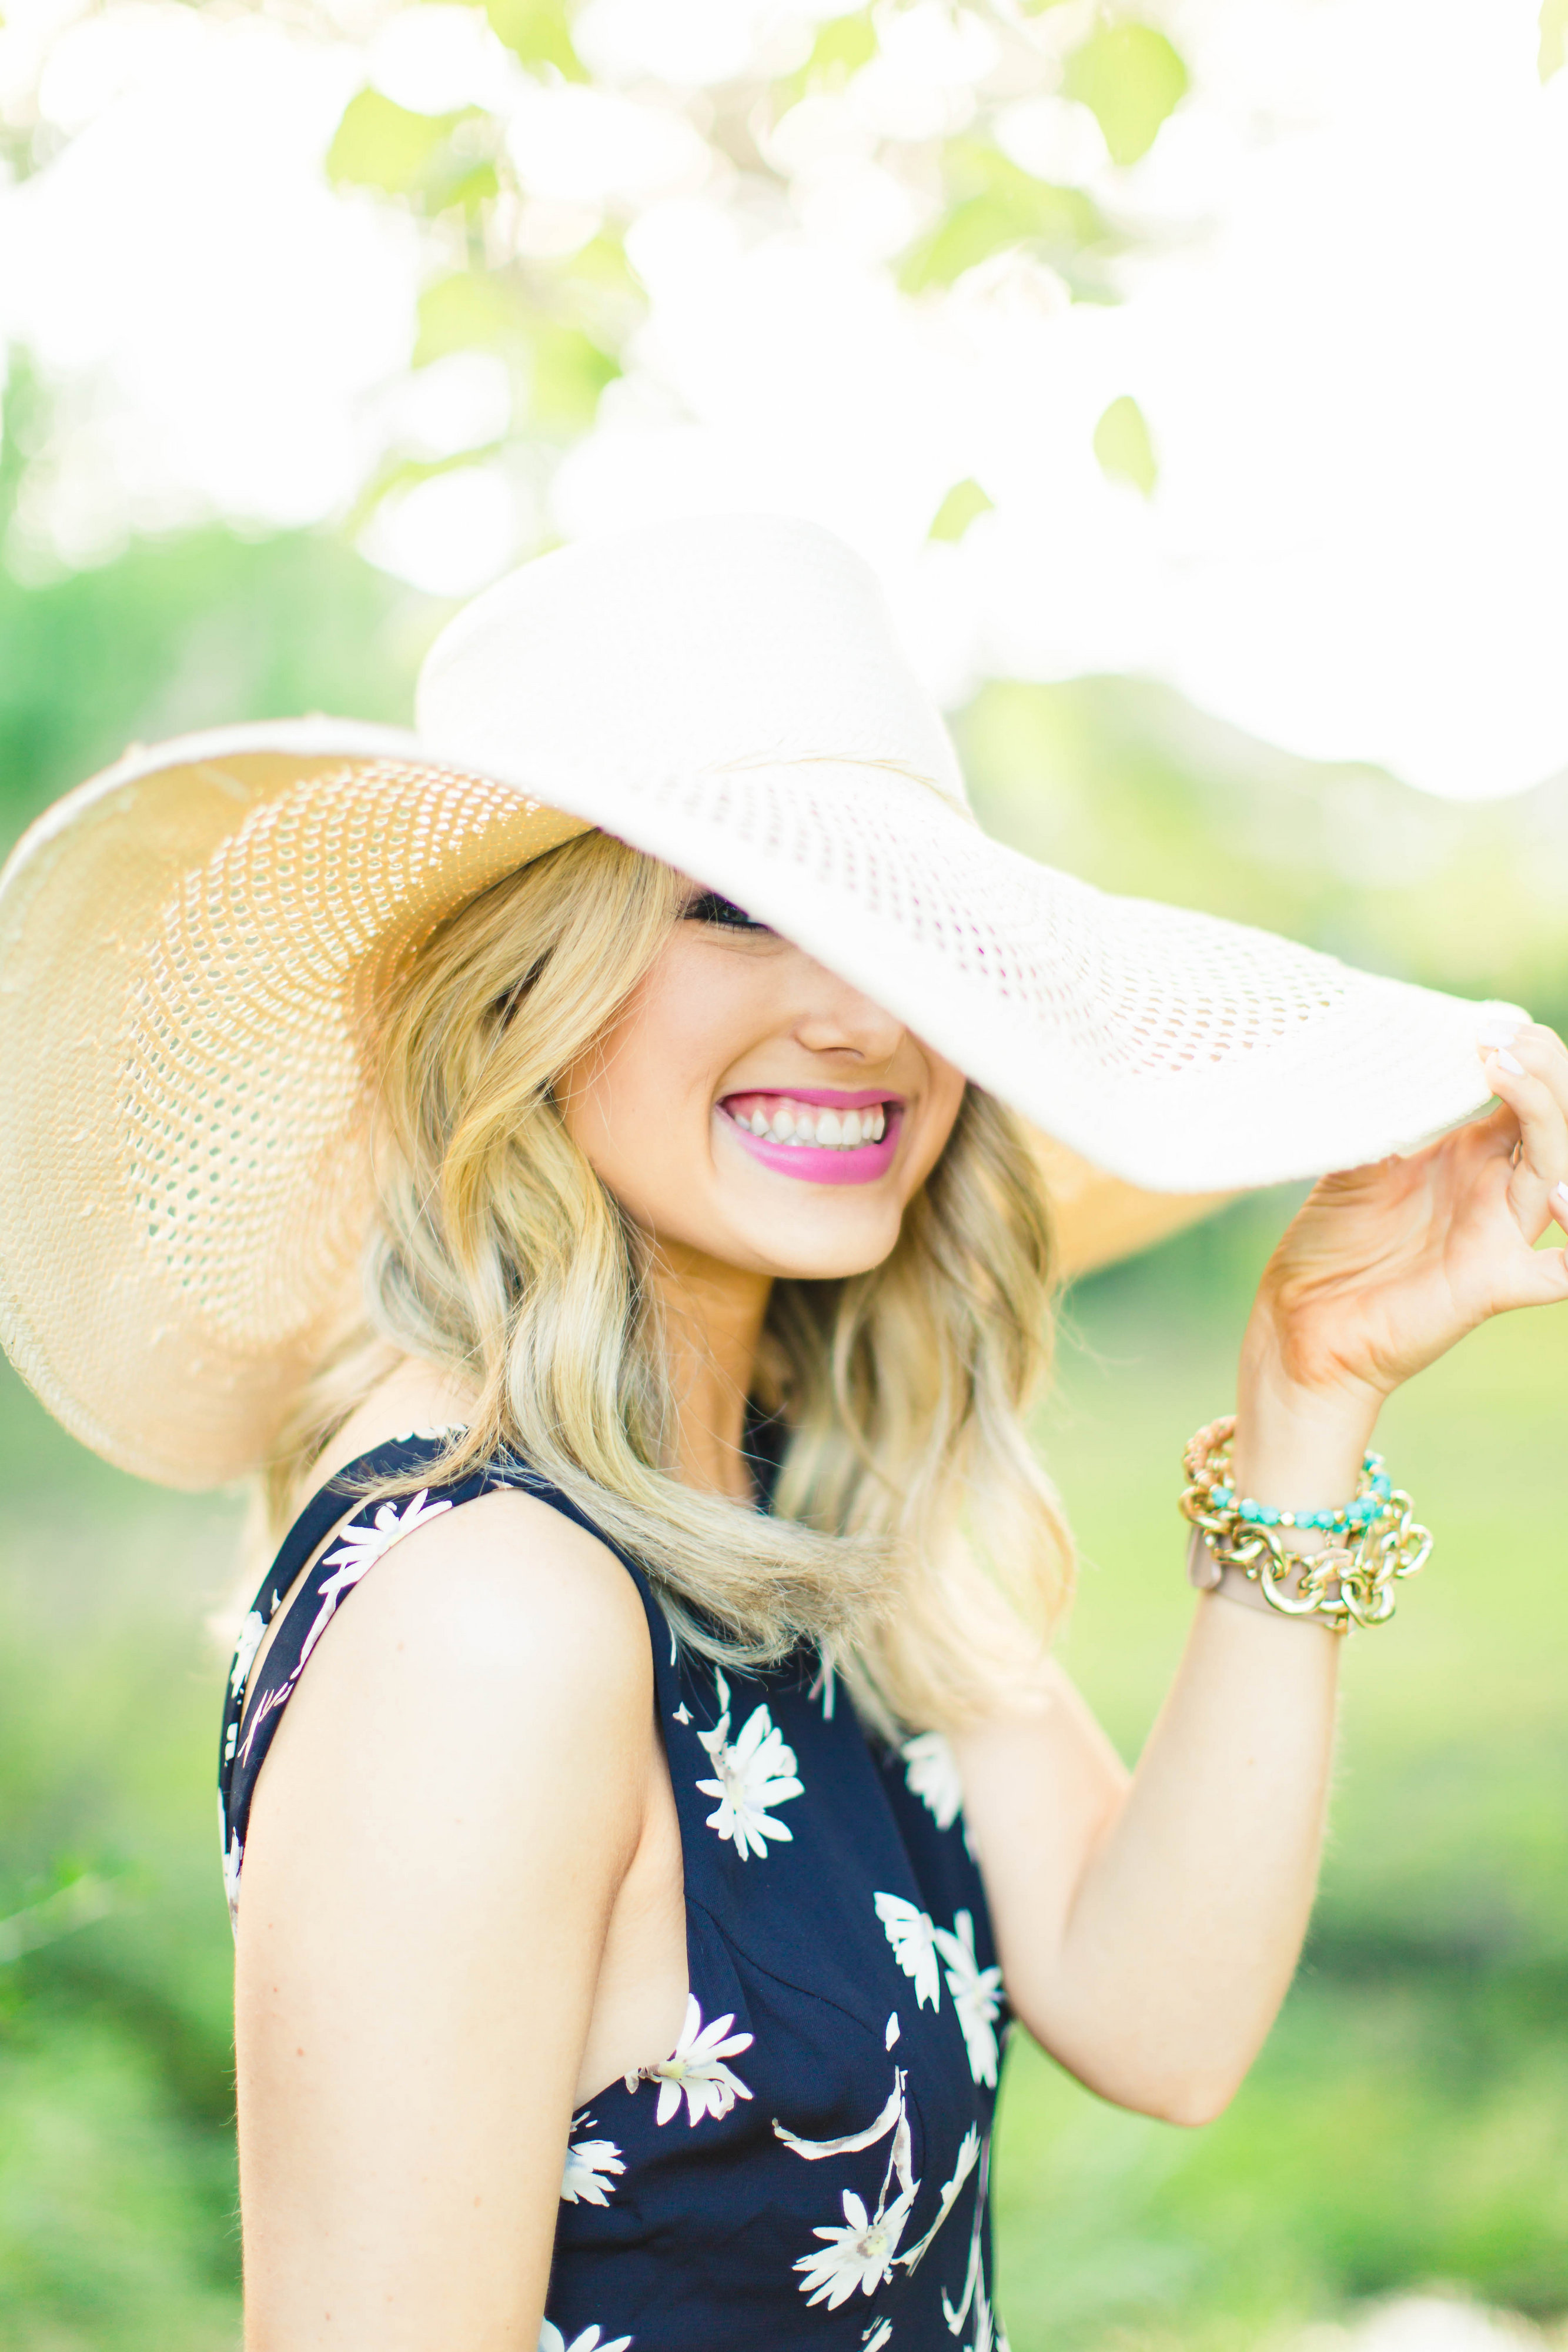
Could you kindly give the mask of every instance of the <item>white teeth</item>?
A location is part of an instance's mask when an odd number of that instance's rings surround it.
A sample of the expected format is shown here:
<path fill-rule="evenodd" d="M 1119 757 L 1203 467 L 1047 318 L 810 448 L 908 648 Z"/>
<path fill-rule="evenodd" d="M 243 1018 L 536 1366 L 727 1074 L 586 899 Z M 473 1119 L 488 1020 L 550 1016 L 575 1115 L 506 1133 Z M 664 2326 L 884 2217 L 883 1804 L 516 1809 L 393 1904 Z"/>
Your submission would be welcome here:
<path fill-rule="evenodd" d="M 761 1139 L 800 1146 L 847 1150 L 883 1140 L 887 1126 L 885 1105 L 877 1104 L 841 1112 L 779 1100 L 771 1117 L 760 1107 L 747 1115 L 736 1114 L 738 1125 Z"/>

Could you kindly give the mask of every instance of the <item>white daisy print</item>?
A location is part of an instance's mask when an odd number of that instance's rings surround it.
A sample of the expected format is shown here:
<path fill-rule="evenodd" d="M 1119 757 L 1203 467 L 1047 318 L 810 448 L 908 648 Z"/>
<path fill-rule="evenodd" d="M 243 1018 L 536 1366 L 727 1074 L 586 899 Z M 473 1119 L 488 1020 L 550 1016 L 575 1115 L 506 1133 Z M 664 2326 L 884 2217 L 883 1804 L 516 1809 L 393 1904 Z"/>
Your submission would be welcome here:
<path fill-rule="evenodd" d="M 862 2336 L 862 2352 L 881 2352 L 891 2339 L 893 2333 L 892 2322 L 884 2317 L 877 2323 Z"/>
<path fill-rule="evenodd" d="M 946 1981 L 964 2035 L 973 2080 L 994 2088 L 997 2083 L 999 2045 L 994 2024 L 1000 2009 L 1001 1969 L 998 1966 L 980 1970 L 976 1954 L 972 1916 L 967 1909 L 956 1912 L 954 1931 L 934 1930 L 935 1941 L 946 1964 Z"/>
<path fill-rule="evenodd" d="M 232 1928 L 237 1931 L 237 1914 L 243 1855 L 243 1847 L 237 1833 L 231 1837 L 228 1830 L 224 1797 L 220 1790 L 217 1801 L 218 1820 L 224 1883 Z"/>
<path fill-rule="evenodd" d="M 234 1656 L 231 1676 L 231 1696 L 236 1699 L 245 1688 L 255 1657 L 266 1633 L 266 1622 L 258 1611 L 253 1609 L 247 1613 L 241 1627 Z"/>
<path fill-rule="evenodd" d="M 639 2080 L 656 2080 L 661 2084 L 654 2122 L 661 2126 L 679 2112 L 682 2096 L 686 2098 L 689 2123 L 693 2127 L 708 2113 L 718 2119 L 730 2112 L 737 2098 L 750 2099 L 752 2093 L 723 2061 L 751 2047 L 754 2037 L 748 2033 L 731 2035 L 732 2013 L 704 2025 L 695 1995 L 689 1995 L 682 2034 L 670 2059 L 625 2077 L 628 2090 L 635 2090 Z"/>
<path fill-rule="evenodd" d="M 912 2189 L 903 2191 L 886 2209 L 870 2216 L 862 2199 L 850 2189 L 842 2192 L 843 2224 L 814 2229 L 813 2235 L 825 2242 L 821 2251 L 801 2257 L 792 2266 L 805 2273 L 800 2284 L 812 2306 L 824 2302 L 834 2310 L 858 2291 L 871 2296 L 891 2275 L 898 2243 L 914 2197 Z"/>
<path fill-rule="evenodd" d="M 904 2089 L 906 2076 L 903 2069 L 895 2072 L 894 2090 L 874 2121 L 862 2131 L 825 2140 L 815 2140 L 796 2136 L 775 2118 L 771 2128 L 783 2144 L 810 2162 L 843 2154 L 862 2152 L 891 2133 L 896 2136 L 907 2125 Z"/>
<path fill-rule="evenodd" d="M 562 2201 L 606 2207 L 612 2190 L 605 2184 L 626 2171 L 618 2146 L 606 2140 L 570 2140 L 566 2152 L 561 2195 Z M 574 2128 L 591 2126 L 595 2119 L 586 2115 L 579 2118 Z"/>
<path fill-rule="evenodd" d="M 901 1969 L 915 1981 L 918 2006 L 940 2007 L 940 1983 L 936 1946 L 936 1931 L 929 1916 L 904 1898 L 878 1891 L 873 1897 L 874 1906 Z"/>
<path fill-rule="evenodd" d="M 962 1810 L 963 1793 L 958 1769 L 948 1740 L 941 1732 L 928 1731 L 908 1738 L 901 1748 L 907 1786 L 923 1801 L 942 1831 L 951 1827 Z"/>
<path fill-rule="evenodd" d="M 547 2319 L 542 2323 L 538 2352 L 628 2352 L 634 2341 L 630 2335 L 611 2339 L 602 2338 L 599 2326 L 595 2325 L 580 2333 L 569 2343 L 560 2330 Z"/>
<path fill-rule="evenodd" d="M 321 1565 L 337 1571 L 319 1588 L 319 1610 L 302 1643 L 296 1680 L 343 1597 L 399 1539 L 454 1507 L 449 1499 L 430 1503 L 427 1489 L 412 1496 L 401 1512 L 391 1499 L 378 1507 L 371 1527 L 351 1526 L 344 1531 L 335 1549 L 325 1556 Z"/>
<path fill-rule="evenodd" d="M 774 2132 L 796 2152 L 813 2160 L 831 2154 L 862 2150 L 892 2131 L 892 2145 L 875 2212 L 869 2214 L 862 2200 L 852 2190 L 841 2193 L 844 2222 L 814 2229 L 813 2235 L 824 2242 L 821 2248 L 798 2259 L 792 2266 L 804 2274 L 800 2285 L 812 2305 L 824 2302 L 833 2310 L 858 2290 L 869 2296 L 891 2276 L 898 2245 L 921 2185 L 912 2172 L 912 2139 L 904 2100 L 904 2074 L 896 2072 L 894 2094 L 874 2124 L 862 2132 L 832 2142 L 797 2139 L 775 2121 Z M 899 2193 L 888 2201 L 895 2177 Z"/>
<path fill-rule="evenodd" d="M 915 2244 L 898 2256 L 899 2264 L 913 2272 L 946 2222 L 962 2188 L 974 2169 L 981 2156 L 981 2145 L 977 2129 L 971 2125 L 961 2144 L 953 2175 L 944 2185 L 940 2194 L 938 2212 L 930 2228 Z"/>
<path fill-rule="evenodd" d="M 945 2288 L 942 2294 L 942 2309 L 949 2332 L 956 2336 L 961 2333 L 972 2304 L 976 2313 L 976 2334 L 968 2352 L 1001 2352 L 986 2292 L 982 2243 L 985 2215 L 988 2147 L 981 2151 L 980 2173 L 964 2290 L 956 2309 L 950 2304 Z"/>
<path fill-rule="evenodd" d="M 803 1793 L 802 1784 L 796 1776 L 796 1756 L 774 1724 L 767 1704 L 755 1707 L 733 1745 L 729 1741 L 730 1694 L 722 1672 L 715 1675 L 723 1712 L 714 1729 L 696 1735 L 716 1766 L 716 1778 L 696 1781 L 697 1792 L 719 1799 L 717 1809 L 706 1821 L 722 1838 L 732 1841 L 740 1858 L 766 1856 L 768 1839 L 791 1841 L 789 1827 L 772 1818 L 768 1809 Z"/>

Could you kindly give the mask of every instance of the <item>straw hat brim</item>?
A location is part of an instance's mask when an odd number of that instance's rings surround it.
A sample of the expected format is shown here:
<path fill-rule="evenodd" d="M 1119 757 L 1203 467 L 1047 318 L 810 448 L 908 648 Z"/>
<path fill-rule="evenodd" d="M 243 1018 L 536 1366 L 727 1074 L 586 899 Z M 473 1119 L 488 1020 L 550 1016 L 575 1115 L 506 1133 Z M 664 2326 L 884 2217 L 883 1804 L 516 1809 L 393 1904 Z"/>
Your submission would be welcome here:
<path fill-rule="evenodd" d="M 0 1339 L 67 1428 L 117 1465 L 176 1486 L 203 1487 L 249 1471 L 264 1458 L 293 1391 L 346 1313 L 365 1222 L 363 1035 L 368 1010 L 386 979 L 433 927 L 478 890 L 578 832 L 598 825 L 725 892 L 889 1008 L 1038 1127 L 1069 1271 L 1085 1271 L 1170 1233 L 1236 1191 L 1381 1156 L 1465 1115 L 1484 1100 L 1473 1004 L 1356 972 L 1281 940 L 1174 908 L 1109 898 L 994 843 L 928 782 L 876 763 L 797 761 L 611 781 L 563 795 L 410 733 L 328 719 L 235 727 L 132 753 L 57 805 L 23 838 L 0 880 Z"/>

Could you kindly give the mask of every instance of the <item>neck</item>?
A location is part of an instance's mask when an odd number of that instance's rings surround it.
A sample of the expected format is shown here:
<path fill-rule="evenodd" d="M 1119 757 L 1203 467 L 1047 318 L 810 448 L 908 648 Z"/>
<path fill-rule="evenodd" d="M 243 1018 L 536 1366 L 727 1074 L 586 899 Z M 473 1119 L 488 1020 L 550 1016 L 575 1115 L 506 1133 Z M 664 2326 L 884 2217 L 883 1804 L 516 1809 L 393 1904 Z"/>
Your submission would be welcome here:
<path fill-rule="evenodd" d="M 677 1416 L 675 1474 L 688 1486 L 748 1503 L 754 1498 L 753 1476 L 742 1452 L 746 1410 L 771 1288 L 771 1277 L 733 1267 L 698 1253 L 665 1246 L 654 1252 L 650 1273 L 663 1312 L 669 1380 Z"/>

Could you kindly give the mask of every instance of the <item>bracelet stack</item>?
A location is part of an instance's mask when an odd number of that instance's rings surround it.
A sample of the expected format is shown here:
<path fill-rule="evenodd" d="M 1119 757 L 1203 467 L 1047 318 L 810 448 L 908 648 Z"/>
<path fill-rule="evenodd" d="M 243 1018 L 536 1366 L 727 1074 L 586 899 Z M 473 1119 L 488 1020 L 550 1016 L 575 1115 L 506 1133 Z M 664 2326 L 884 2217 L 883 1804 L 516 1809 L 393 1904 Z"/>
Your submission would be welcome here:
<path fill-rule="evenodd" d="M 1183 1454 L 1187 1483 L 1179 1507 L 1214 1560 L 1218 1576 L 1236 1570 L 1281 1614 L 1297 1618 L 1313 1617 L 1336 1631 L 1386 1622 L 1396 1612 L 1396 1582 L 1419 1572 L 1430 1556 L 1433 1538 L 1414 1518 L 1410 1496 L 1392 1486 L 1380 1454 L 1365 1454 L 1356 1495 L 1343 1506 L 1309 1510 L 1285 1510 L 1238 1496 L 1229 1475 L 1235 1418 L 1227 1415 L 1197 1432 Z M 1281 1541 L 1281 1529 L 1320 1530 L 1329 1540 L 1316 1552 L 1300 1552 Z"/>

